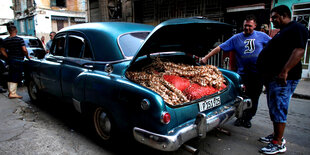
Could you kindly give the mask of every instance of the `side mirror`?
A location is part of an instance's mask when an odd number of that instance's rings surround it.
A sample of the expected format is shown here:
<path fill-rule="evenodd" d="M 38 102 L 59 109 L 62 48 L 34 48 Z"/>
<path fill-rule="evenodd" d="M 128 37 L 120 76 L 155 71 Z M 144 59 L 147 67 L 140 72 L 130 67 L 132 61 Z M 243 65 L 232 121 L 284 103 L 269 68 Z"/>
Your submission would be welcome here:
<path fill-rule="evenodd" d="M 34 52 L 34 56 L 38 58 L 39 59 L 43 59 L 44 58 L 46 54 L 45 50 L 35 50 Z"/>

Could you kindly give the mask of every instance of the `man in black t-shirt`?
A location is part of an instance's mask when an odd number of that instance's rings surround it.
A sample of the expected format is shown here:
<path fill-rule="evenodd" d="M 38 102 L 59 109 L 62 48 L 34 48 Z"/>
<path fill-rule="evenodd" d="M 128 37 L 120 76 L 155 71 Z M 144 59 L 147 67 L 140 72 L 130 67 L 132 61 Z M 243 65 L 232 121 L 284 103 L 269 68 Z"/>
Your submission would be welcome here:
<path fill-rule="evenodd" d="M 20 96 L 16 93 L 18 84 L 21 80 L 22 76 L 24 57 L 26 56 L 29 59 L 28 53 L 23 39 L 17 36 L 17 31 L 16 26 L 12 25 L 8 27 L 8 31 L 11 35 L 3 40 L 3 45 L 1 48 L 1 53 L 8 59 L 9 69 L 8 86 L 9 94 L 8 96 L 10 99 L 15 98 L 22 98 L 22 96 Z"/>
<path fill-rule="evenodd" d="M 294 21 L 291 21 L 291 13 L 289 7 L 282 5 L 271 9 L 271 20 L 276 28 L 280 28 L 280 30 L 265 47 L 260 54 L 257 61 L 257 66 L 264 79 L 264 84 L 266 88 L 266 94 L 270 117 L 273 124 L 274 132 L 266 137 L 262 137 L 258 140 L 269 144 L 263 148 L 259 151 L 266 154 L 275 154 L 281 152 L 281 153 L 286 151 L 285 145 L 286 141 L 283 137 L 286 123 L 289 104 L 292 95 L 301 77 L 302 69 L 301 58 L 304 56 L 305 48 L 308 38 L 308 31 L 304 26 Z"/>

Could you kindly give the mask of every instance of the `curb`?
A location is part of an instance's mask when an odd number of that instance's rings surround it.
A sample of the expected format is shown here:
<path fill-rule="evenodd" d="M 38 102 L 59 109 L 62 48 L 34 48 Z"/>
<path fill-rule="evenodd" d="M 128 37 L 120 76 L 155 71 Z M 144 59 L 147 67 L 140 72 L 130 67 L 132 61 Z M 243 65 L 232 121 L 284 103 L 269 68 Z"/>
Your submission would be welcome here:
<path fill-rule="evenodd" d="M 296 93 L 294 93 L 292 97 L 294 98 L 305 99 L 310 100 L 310 96 L 309 95 L 305 95 Z"/>

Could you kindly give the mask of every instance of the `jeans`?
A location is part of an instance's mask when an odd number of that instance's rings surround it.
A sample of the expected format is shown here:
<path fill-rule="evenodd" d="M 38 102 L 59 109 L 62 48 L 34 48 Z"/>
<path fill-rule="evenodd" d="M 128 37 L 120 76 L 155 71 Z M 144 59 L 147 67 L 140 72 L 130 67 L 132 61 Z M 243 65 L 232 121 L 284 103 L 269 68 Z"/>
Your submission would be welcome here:
<path fill-rule="evenodd" d="M 22 80 L 23 64 L 24 61 L 23 60 L 13 59 L 9 59 L 8 61 L 9 67 L 9 71 L 8 82 L 11 82 L 18 83 Z"/>
<path fill-rule="evenodd" d="M 273 123 L 286 123 L 287 119 L 288 109 L 290 100 L 299 82 L 299 80 L 287 80 L 287 84 L 286 85 L 282 85 L 278 83 L 275 81 L 268 82 L 265 86 L 266 86 L 267 96 L 267 102 L 269 110 L 270 117 Z"/>
<path fill-rule="evenodd" d="M 244 111 L 242 119 L 246 121 L 250 121 L 255 115 L 257 110 L 258 105 L 259 97 L 262 91 L 263 85 L 262 79 L 260 75 L 257 73 L 250 72 L 250 73 L 240 75 L 244 83 L 246 88 L 246 92 L 245 93 L 252 101 L 252 106 L 251 108 Z"/>

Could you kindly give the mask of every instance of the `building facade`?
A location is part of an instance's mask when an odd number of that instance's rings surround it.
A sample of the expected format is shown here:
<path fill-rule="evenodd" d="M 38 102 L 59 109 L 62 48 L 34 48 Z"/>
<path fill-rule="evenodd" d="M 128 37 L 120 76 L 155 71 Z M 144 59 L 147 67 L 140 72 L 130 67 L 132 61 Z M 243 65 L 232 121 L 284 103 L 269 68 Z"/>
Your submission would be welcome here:
<path fill-rule="evenodd" d="M 58 32 L 61 29 L 67 26 L 73 25 L 75 24 L 87 22 L 87 17 L 86 13 L 87 5 L 87 0 L 27 0 L 13 0 L 13 7 L 15 19 L 14 24 L 17 26 L 19 35 L 28 35 L 40 37 L 43 36 L 48 39 L 49 33 L 52 31 Z"/>
<path fill-rule="evenodd" d="M 210 19 L 233 24 L 239 27 L 242 26 L 244 16 L 248 14 L 255 14 L 258 18 L 258 23 L 269 23 L 269 13 L 271 6 L 271 0 L 238 0 L 233 3 L 228 0 L 88 0 L 89 4 L 88 17 L 90 22 L 107 21 L 123 21 L 141 23 L 156 25 L 166 20 L 173 18 L 177 18 L 199 16 L 203 16 Z"/>
<path fill-rule="evenodd" d="M 11 22 L 13 22 L 14 17 L 14 13 L 12 9 L 10 8 L 12 5 L 12 0 L 1 0 L 0 11 L 0 35 L 3 34 L 7 34 L 7 30 L 6 25 Z"/>
<path fill-rule="evenodd" d="M 236 26 L 234 33 L 237 33 L 242 31 L 243 22 L 246 15 L 253 14 L 257 17 L 258 27 L 257 31 L 261 25 L 270 23 L 269 16 L 271 5 L 271 0 L 235 0 L 233 3 L 229 0 L 88 0 L 89 4 L 88 17 L 90 22 L 109 21 L 122 21 L 140 23 L 149 24 L 155 26 L 168 19 L 177 18 L 201 16 L 214 20 L 228 23 Z M 234 56 L 230 53 L 219 56 L 219 60 L 216 60 L 220 66 L 224 63 L 220 62 L 226 58 L 223 57 L 230 57 L 230 68 L 233 69 L 234 64 Z M 225 36 L 218 42 L 222 42 L 232 36 L 233 32 L 230 36 Z"/>

